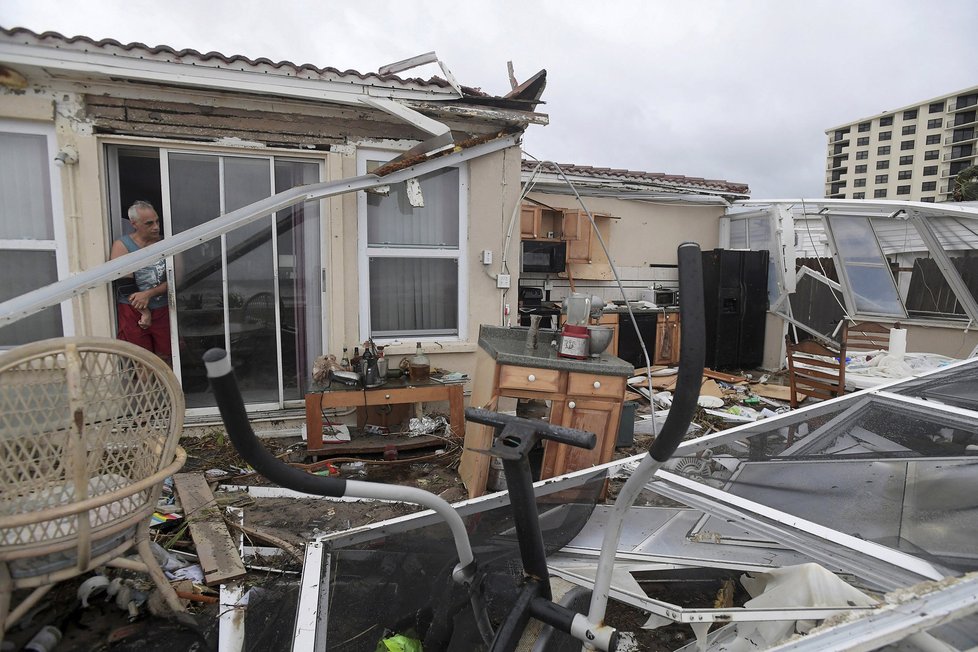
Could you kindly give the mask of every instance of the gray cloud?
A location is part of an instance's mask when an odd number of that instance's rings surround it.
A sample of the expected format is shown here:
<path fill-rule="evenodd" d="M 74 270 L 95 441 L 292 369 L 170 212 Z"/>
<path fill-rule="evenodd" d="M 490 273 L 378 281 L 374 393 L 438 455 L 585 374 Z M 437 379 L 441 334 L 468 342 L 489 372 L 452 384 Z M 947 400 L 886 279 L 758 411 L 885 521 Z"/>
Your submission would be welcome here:
<path fill-rule="evenodd" d="M 462 82 L 498 94 L 508 90 L 506 60 L 513 60 L 520 80 L 546 67 L 549 81 L 542 110 L 551 116 L 550 126 L 530 128 L 526 149 L 536 156 L 562 162 L 717 178 L 748 183 L 755 197 L 819 197 L 824 191 L 826 128 L 976 84 L 978 2 L 962 0 L 923 3 L 912 0 L 887 0 L 783 2 L 779 0 L 597 3 L 576 1 L 458 3 L 433 0 L 362 5 L 336 2 L 259 1 L 147 3 L 115 0 L 76 4 L 6 0 L 0 9 L 0 25 L 195 49 L 370 71 L 386 63 L 434 49 Z M 433 65 L 414 74 L 438 74 Z"/>

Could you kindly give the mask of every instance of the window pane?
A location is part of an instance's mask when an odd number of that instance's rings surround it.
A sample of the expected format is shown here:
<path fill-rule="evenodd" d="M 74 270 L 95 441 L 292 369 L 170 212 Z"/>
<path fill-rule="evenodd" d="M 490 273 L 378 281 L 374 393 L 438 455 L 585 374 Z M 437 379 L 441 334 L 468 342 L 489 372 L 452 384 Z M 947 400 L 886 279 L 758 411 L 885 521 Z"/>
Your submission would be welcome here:
<path fill-rule="evenodd" d="M 846 274 L 855 299 L 857 312 L 888 315 L 903 315 L 903 309 L 896 292 L 891 272 L 888 268 L 880 267 L 870 267 L 846 265 Z"/>
<path fill-rule="evenodd" d="M 4 279 L 0 286 L 0 303 L 57 281 L 55 251 L 7 250 L 0 253 L 0 278 Z M 10 347 L 53 337 L 62 337 L 63 331 L 60 306 L 56 305 L 0 329 L 0 346 Z"/>
<path fill-rule="evenodd" d="M 232 362 L 236 363 L 236 374 L 246 402 L 278 401 L 278 357 L 276 349 L 276 306 L 274 290 L 271 221 L 270 217 L 265 217 L 226 233 L 229 324 Z M 270 160 L 260 158 L 224 157 L 224 184 L 225 212 L 229 212 L 271 196 Z"/>
<path fill-rule="evenodd" d="M 369 260 L 371 294 L 370 299 L 370 309 L 371 335 L 377 337 L 417 334 L 454 335 L 458 334 L 458 264 L 455 258 L 398 258 L 376 257 Z"/>
<path fill-rule="evenodd" d="M 419 178 L 424 203 L 424 207 L 414 207 L 409 203 L 405 184 L 392 185 L 388 196 L 367 193 L 367 234 L 369 246 L 403 246 L 433 248 L 459 248 L 459 170 L 452 168 L 431 173 Z"/>
<path fill-rule="evenodd" d="M 867 263 L 884 264 L 874 233 L 872 226 L 867 218 L 859 217 L 837 217 L 833 216 L 829 218 L 831 228 L 839 254 L 846 263 Z"/>
<path fill-rule="evenodd" d="M 285 399 L 301 399 L 309 388 L 312 376 L 312 361 L 322 354 L 322 299 L 321 254 L 319 230 L 320 216 L 320 201 L 312 201 L 277 212 L 277 220 L 279 289 L 282 306 L 282 357 Z M 282 160 L 275 160 L 276 193 L 300 185 L 316 183 L 320 180 L 320 167 L 318 163 Z"/>
<path fill-rule="evenodd" d="M 730 220 L 730 242 L 729 244 L 731 249 L 748 249 L 747 230 L 747 221 L 742 219 Z"/>
<path fill-rule="evenodd" d="M 8 133 L 0 133 L 0 239 L 54 240 L 50 182 L 48 171 L 46 137 L 39 135 Z"/>

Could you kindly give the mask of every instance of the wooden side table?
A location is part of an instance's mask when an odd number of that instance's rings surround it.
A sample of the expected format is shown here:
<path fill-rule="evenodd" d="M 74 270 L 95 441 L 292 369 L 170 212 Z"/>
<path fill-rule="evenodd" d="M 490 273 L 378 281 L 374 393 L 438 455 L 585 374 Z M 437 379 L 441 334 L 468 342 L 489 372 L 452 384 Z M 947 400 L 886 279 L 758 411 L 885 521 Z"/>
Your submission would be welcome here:
<path fill-rule="evenodd" d="M 343 407 L 363 407 L 447 401 L 449 405 L 449 421 L 454 438 L 464 442 L 465 430 L 463 388 L 463 383 L 445 383 L 427 382 L 414 384 L 410 383 L 397 383 L 369 389 L 338 389 L 306 394 L 305 399 L 307 435 L 307 452 L 318 452 L 331 449 L 323 441 L 323 419 L 322 410 Z"/>

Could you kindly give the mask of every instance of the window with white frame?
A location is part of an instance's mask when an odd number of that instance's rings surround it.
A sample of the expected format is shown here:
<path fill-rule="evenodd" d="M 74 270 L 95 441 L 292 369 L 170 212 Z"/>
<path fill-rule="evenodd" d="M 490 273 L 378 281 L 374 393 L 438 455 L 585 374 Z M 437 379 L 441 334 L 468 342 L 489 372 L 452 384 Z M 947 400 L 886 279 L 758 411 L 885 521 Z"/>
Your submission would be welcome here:
<path fill-rule="evenodd" d="M 68 269 L 59 174 L 53 162 L 57 147 L 53 128 L 32 123 L 0 120 L 0 279 L 0 303 L 54 282 L 68 275 Z M 60 306 L 56 305 L 0 329 L 0 349 L 48 338 L 72 334 L 70 302 L 65 302 Z"/>
<path fill-rule="evenodd" d="M 372 338 L 379 341 L 398 339 L 460 339 L 465 332 L 467 280 L 465 274 L 468 186 L 467 169 L 464 165 L 435 171 L 417 178 L 420 196 L 405 183 L 391 185 L 386 193 L 362 192 L 359 201 L 360 330 L 362 339 Z M 389 153 L 362 151 L 358 158 L 359 174 L 367 173 L 394 156 Z"/>
<path fill-rule="evenodd" d="M 841 266 L 841 271 L 847 282 L 842 285 L 851 298 L 857 314 L 906 317 L 889 265 L 883 255 L 869 217 L 843 216 L 829 216 L 827 225 Z"/>

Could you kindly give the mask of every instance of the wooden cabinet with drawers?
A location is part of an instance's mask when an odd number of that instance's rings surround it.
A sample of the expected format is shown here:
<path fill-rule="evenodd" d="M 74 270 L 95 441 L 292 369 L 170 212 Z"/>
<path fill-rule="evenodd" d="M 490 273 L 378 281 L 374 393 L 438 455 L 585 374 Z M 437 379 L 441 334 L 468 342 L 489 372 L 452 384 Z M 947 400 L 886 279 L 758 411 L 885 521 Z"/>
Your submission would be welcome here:
<path fill-rule="evenodd" d="M 596 433 L 598 439 L 596 447 L 590 451 L 546 441 L 540 475 L 542 479 L 608 462 L 612 460 L 626 384 L 626 377 L 574 371 L 564 371 L 497 363 L 481 349 L 478 353 L 471 405 L 495 409 L 500 398 L 535 399 L 548 402 L 550 407 L 549 419 L 551 423 Z M 471 498 L 485 493 L 490 457 L 482 452 L 491 446 L 493 433 L 490 428 L 470 423 L 466 431 L 465 444 L 459 472 Z"/>

